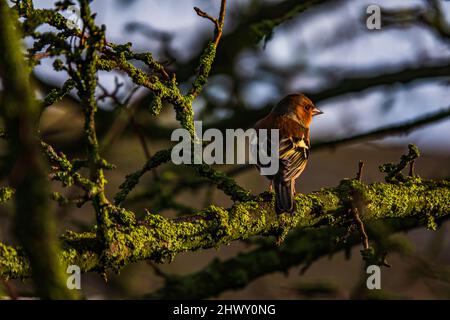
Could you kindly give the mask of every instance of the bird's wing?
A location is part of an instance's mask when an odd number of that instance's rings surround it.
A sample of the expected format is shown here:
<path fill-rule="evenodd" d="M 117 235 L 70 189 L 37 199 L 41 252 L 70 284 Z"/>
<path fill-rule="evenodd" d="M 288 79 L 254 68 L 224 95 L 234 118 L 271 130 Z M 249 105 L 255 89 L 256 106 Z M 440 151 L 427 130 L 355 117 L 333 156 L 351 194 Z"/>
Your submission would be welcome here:
<path fill-rule="evenodd" d="M 263 168 L 268 168 L 272 165 L 269 163 L 261 163 L 262 156 L 266 160 L 271 158 L 272 153 L 271 149 L 272 141 L 270 132 L 263 137 L 262 138 L 258 132 L 254 135 L 253 135 L 250 141 L 251 155 L 256 161 L 256 165 L 259 171 Z M 267 178 L 271 179 L 271 176 L 267 176 Z"/>
<path fill-rule="evenodd" d="M 297 137 L 289 137 L 280 139 L 279 151 L 280 163 L 280 169 L 279 173 L 282 180 L 287 181 L 297 178 L 302 172 L 305 168 L 307 161 L 309 157 L 310 149 L 309 141 L 308 136 L 304 135 Z"/>
<path fill-rule="evenodd" d="M 284 117 L 276 117 L 271 114 L 260 121 L 255 125 L 255 129 L 278 129 L 280 138 L 278 147 L 280 163 L 279 171 L 277 177 L 285 181 L 288 181 L 296 178 L 301 174 L 305 167 L 309 156 L 310 143 L 309 140 L 309 130 L 290 118 Z M 266 148 L 271 145 L 270 136 L 269 134 L 266 138 L 267 141 Z M 264 167 L 261 163 L 258 163 L 259 168 Z"/>

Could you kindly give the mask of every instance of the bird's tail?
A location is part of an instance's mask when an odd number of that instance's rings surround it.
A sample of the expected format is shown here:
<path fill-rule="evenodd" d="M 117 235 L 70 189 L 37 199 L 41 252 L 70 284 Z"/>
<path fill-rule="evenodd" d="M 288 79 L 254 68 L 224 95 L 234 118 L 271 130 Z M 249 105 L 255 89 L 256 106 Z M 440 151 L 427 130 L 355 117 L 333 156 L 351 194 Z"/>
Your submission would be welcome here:
<path fill-rule="evenodd" d="M 274 187 L 276 196 L 276 200 L 275 207 L 277 214 L 280 214 L 284 212 L 292 213 L 294 209 L 294 199 L 292 181 L 283 181 L 282 179 L 278 182 L 276 178 L 274 182 Z"/>

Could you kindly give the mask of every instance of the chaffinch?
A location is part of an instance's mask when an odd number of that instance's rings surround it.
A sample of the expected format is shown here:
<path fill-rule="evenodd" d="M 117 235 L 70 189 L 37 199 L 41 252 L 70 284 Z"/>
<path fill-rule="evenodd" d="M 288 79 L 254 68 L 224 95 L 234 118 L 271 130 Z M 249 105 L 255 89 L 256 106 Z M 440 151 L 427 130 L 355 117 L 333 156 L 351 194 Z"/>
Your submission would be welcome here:
<path fill-rule="evenodd" d="M 290 94 L 281 100 L 272 110 L 267 116 L 256 123 L 255 128 L 258 132 L 259 129 L 279 129 L 279 170 L 275 175 L 269 176 L 265 176 L 270 180 L 269 189 L 271 192 L 273 184 L 276 196 L 276 203 L 275 207 L 277 214 L 284 212 L 292 213 L 294 209 L 295 181 L 301 174 L 306 166 L 310 151 L 310 146 L 309 127 L 313 116 L 324 113 L 314 106 L 312 101 L 303 94 Z"/>

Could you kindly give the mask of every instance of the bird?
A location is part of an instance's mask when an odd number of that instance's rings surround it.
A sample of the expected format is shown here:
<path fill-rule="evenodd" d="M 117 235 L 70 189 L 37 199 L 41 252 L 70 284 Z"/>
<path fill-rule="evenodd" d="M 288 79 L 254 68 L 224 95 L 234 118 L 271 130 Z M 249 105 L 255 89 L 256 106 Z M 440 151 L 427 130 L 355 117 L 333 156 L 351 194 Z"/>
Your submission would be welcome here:
<path fill-rule="evenodd" d="M 295 183 L 296 179 L 301 175 L 305 168 L 310 154 L 310 125 L 313 117 L 317 115 L 323 114 L 305 94 L 301 93 L 287 95 L 275 105 L 269 114 L 254 125 L 254 128 L 258 133 L 261 128 L 269 130 L 274 129 L 279 129 L 279 142 L 278 146 L 279 156 L 279 166 L 278 170 L 275 174 L 266 176 L 269 180 L 269 192 L 272 192 L 272 185 L 275 192 L 275 210 L 277 214 L 286 213 L 293 213 L 294 209 Z M 255 165 L 261 171 L 262 166 L 260 162 Z M 267 139 L 270 140 L 270 134 L 267 134 Z M 265 146 L 270 146 L 269 140 Z M 262 141 L 258 141 L 259 146 Z"/>

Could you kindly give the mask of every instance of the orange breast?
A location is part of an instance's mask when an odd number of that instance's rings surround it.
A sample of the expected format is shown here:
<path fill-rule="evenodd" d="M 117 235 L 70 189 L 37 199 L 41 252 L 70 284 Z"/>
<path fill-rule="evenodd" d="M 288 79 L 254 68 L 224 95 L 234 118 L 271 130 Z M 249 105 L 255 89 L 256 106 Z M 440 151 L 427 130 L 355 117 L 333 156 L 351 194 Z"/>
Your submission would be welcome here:
<path fill-rule="evenodd" d="M 300 137 L 298 138 L 304 137 L 309 143 L 309 130 L 300 125 L 299 123 L 286 116 L 276 116 L 270 113 L 269 115 L 256 123 L 255 129 L 278 129 L 280 134 L 280 139 L 284 137 Z"/>

